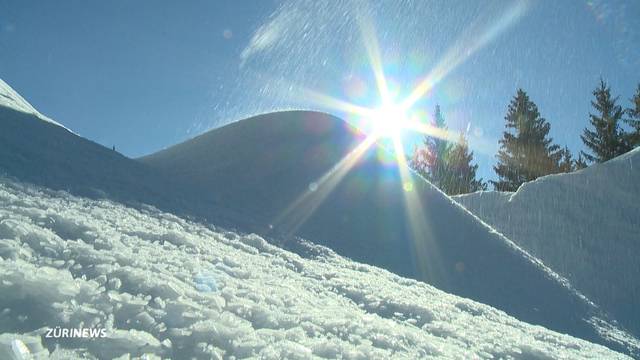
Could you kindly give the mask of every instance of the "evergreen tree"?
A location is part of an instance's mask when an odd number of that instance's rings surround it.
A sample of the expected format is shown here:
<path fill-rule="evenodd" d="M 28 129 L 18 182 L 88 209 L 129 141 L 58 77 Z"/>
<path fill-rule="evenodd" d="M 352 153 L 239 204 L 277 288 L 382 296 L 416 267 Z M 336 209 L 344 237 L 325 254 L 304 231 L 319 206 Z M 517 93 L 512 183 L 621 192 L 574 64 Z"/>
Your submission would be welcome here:
<path fill-rule="evenodd" d="M 414 148 L 413 154 L 409 162 L 410 166 L 433 184 L 449 195 L 453 195 L 486 189 L 486 184 L 476 178 L 477 165 L 472 165 L 473 153 L 469 151 L 466 141 L 462 135 L 458 144 L 453 145 L 444 137 L 426 135 L 423 140 L 423 146 Z M 432 125 L 446 135 L 447 129 L 440 107 L 436 106 L 434 117 Z"/>
<path fill-rule="evenodd" d="M 409 165 L 421 175 L 440 188 L 447 182 L 450 176 L 447 171 L 446 160 L 451 147 L 447 139 L 435 136 L 431 136 L 425 135 L 423 142 L 423 146 L 415 149 Z M 447 130 L 446 124 L 439 105 L 436 105 L 433 122 L 432 120 L 431 124 L 433 126 L 446 134 Z"/>
<path fill-rule="evenodd" d="M 636 90 L 636 92 L 631 99 L 631 107 L 626 109 L 629 118 L 624 121 L 631 126 L 633 130 L 626 136 L 631 147 L 635 147 L 640 146 L 640 83 Z"/>
<path fill-rule="evenodd" d="M 449 195 L 463 194 L 483 190 L 487 190 L 487 186 L 482 179 L 476 179 L 476 173 L 479 165 L 472 165 L 473 156 L 473 152 L 469 152 L 468 144 L 462 133 L 458 142 L 450 151 L 447 164 L 451 175 L 450 179 L 443 190 Z"/>
<path fill-rule="evenodd" d="M 432 153 L 432 164 L 430 174 L 430 178 L 435 185 L 441 188 L 450 180 L 451 174 L 449 173 L 447 163 L 449 154 L 452 147 L 448 139 L 437 136 L 432 136 L 425 139 L 427 143 L 427 147 L 431 155 Z M 434 120 L 432 125 L 441 131 L 446 135 L 448 131 L 443 114 L 442 113 L 439 105 L 436 105 L 434 116 Z"/>
<path fill-rule="evenodd" d="M 578 159 L 575 160 L 574 165 L 574 169 L 576 170 L 580 170 L 586 168 L 588 165 L 582 154 L 583 153 L 579 153 Z"/>
<path fill-rule="evenodd" d="M 561 171 L 559 163 L 563 154 L 557 145 L 552 144 L 552 139 L 548 137 L 550 129 L 550 125 L 540 114 L 536 105 L 529 98 L 525 91 L 518 89 L 517 93 L 511 101 L 505 118 L 507 130 L 503 133 L 503 137 L 500 141 L 500 149 L 497 155 L 498 164 L 493 168 L 499 177 L 498 181 L 490 181 L 497 191 L 515 191 L 522 183 L 533 180 L 539 177 Z"/>
<path fill-rule="evenodd" d="M 567 173 L 571 172 L 577 169 L 577 161 L 574 161 L 571 153 L 567 146 L 558 152 L 561 155 L 560 160 L 558 163 L 560 172 Z"/>
<path fill-rule="evenodd" d="M 600 84 L 593 92 L 595 99 L 591 101 L 592 107 L 596 110 L 596 114 L 590 114 L 590 123 L 594 130 L 585 128 L 581 137 L 584 144 L 591 150 L 591 154 L 582 152 L 582 155 L 590 162 L 604 162 L 624 153 L 631 149 L 625 133 L 620 127 L 620 122 L 624 113 L 622 107 L 616 104 L 618 98 L 611 96 L 610 88 L 602 78 Z"/>
<path fill-rule="evenodd" d="M 408 162 L 409 166 L 419 174 L 426 179 L 429 179 L 429 171 L 432 157 L 424 143 L 423 139 L 423 145 L 418 147 L 419 146 L 414 146 L 412 154 Z"/>

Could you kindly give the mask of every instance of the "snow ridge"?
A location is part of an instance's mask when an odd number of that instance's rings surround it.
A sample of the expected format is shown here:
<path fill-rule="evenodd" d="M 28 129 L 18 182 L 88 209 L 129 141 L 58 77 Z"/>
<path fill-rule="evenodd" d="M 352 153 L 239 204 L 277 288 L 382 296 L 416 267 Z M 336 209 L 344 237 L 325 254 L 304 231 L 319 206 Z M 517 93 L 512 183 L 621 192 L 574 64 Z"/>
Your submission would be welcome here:
<path fill-rule="evenodd" d="M 64 128 L 64 126 L 49 118 L 39 112 L 28 102 L 4 81 L 0 78 L 0 106 L 6 107 L 25 113 L 34 115 L 40 119 Z"/>

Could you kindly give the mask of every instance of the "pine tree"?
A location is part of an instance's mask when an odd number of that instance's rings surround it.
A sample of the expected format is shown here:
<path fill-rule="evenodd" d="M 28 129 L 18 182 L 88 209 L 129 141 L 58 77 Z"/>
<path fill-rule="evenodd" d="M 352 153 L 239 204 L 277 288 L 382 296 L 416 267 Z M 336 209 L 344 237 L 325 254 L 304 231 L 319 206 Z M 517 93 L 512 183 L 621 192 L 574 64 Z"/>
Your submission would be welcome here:
<path fill-rule="evenodd" d="M 447 163 L 447 158 L 452 147 L 448 140 L 448 139 L 436 136 L 431 136 L 426 139 L 429 152 L 432 156 L 432 165 L 430 174 L 430 178 L 438 187 L 443 188 L 450 180 L 451 175 L 448 170 Z M 433 125 L 445 134 L 448 132 L 444 117 L 442 113 L 439 105 L 436 105 Z"/>
<path fill-rule="evenodd" d="M 499 181 L 490 181 L 498 191 L 516 191 L 522 183 L 533 180 L 539 177 L 561 171 L 559 163 L 562 155 L 558 145 L 552 144 L 552 139 L 548 137 L 550 129 L 550 125 L 540 114 L 536 105 L 529 98 L 525 91 L 518 89 L 517 93 L 511 101 L 505 118 L 507 131 L 503 132 L 503 137 L 500 141 L 500 149 L 497 155 L 498 164 L 493 168 L 499 177 Z"/>
<path fill-rule="evenodd" d="M 636 92 L 630 100 L 631 102 L 631 107 L 626 109 L 629 118 L 624 120 L 628 125 L 632 127 L 632 131 L 627 135 L 627 139 L 631 147 L 635 147 L 640 146 L 640 83 L 636 90 Z"/>
<path fill-rule="evenodd" d="M 592 153 L 581 152 L 585 159 L 591 162 L 603 162 L 609 160 L 630 150 L 631 148 L 626 135 L 620 127 L 620 122 L 624 113 L 622 107 L 616 104 L 618 98 L 611 95 L 610 88 L 602 78 L 600 84 L 593 92 L 595 99 L 591 101 L 592 107 L 596 110 L 596 114 L 590 114 L 590 123 L 594 130 L 585 128 L 581 137 L 584 144 L 590 149 Z"/>
<path fill-rule="evenodd" d="M 577 159 L 575 160 L 574 165 L 574 169 L 576 170 L 580 170 L 586 168 L 588 165 L 581 152 L 579 155 Z"/>
<path fill-rule="evenodd" d="M 469 150 L 466 140 L 462 135 L 457 144 L 453 145 L 445 138 L 428 135 L 424 137 L 422 146 L 414 148 L 413 154 L 409 162 L 411 167 L 447 194 L 452 195 L 482 190 L 486 190 L 486 184 L 476 178 L 477 165 L 472 165 L 473 155 Z M 440 107 L 436 106 L 434 117 L 432 125 L 446 134 L 448 130 L 443 116 Z"/>
<path fill-rule="evenodd" d="M 468 144 L 462 133 L 458 142 L 450 151 L 447 164 L 451 177 L 443 191 L 449 195 L 463 194 L 483 190 L 487 190 L 487 186 L 482 179 L 476 179 L 476 173 L 479 165 L 472 165 L 473 156 L 473 152 L 469 152 Z"/>
<path fill-rule="evenodd" d="M 448 173 L 446 164 L 448 153 L 452 149 L 447 139 L 442 139 L 441 137 L 424 135 L 423 146 L 415 149 L 412 157 L 410 161 L 410 166 L 420 174 L 439 188 L 443 187 L 450 177 Z M 432 126 L 446 133 L 447 129 L 444 118 L 439 105 L 436 105 Z"/>
<path fill-rule="evenodd" d="M 577 161 L 574 161 L 571 153 L 568 147 L 566 146 L 558 152 L 561 156 L 560 160 L 558 163 L 560 172 L 567 173 L 571 172 L 577 169 Z"/>

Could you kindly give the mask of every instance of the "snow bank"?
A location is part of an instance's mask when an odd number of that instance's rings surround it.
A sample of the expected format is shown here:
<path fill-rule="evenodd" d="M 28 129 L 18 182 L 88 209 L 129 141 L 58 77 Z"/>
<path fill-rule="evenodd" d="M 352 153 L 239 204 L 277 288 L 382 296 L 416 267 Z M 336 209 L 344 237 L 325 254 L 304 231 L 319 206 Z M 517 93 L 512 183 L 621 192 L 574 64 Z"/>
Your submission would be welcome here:
<path fill-rule="evenodd" d="M 0 106 L 10 108 L 25 113 L 34 115 L 42 120 L 52 123 L 59 126 L 63 127 L 62 125 L 47 117 L 43 115 L 39 112 L 20 95 L 14 90 L 5 82 L 0 78 Z"/>
<path fill-rule="evenodd" d="M 205 227 L 153 209 L 137 210 L 107 201 L 94 201 L 0 179 L 0 359 L 47 358 L 111 358 L 125 355 L 154 357 L 219 359 L 226 358 L 300 359 L 323 358 L 362 359 L 421 358 L 621 359 L 626 357 L 594 344 L 521 322 L 491 307 L 445 293 L 423 283 L 399 277 L 381 269 L 353 262 L 328 252 L 315 259 L 306 259 L 271 245 L 256 235 L 243 235 Z M 46 331 L 55 328 L 105 328 L 105 338 L 47 338 Z"/>
<path fill-rule="evenodd" d="M 516 193 L 482 192 L 453 197 L 455 200 L 569 280 L 574 286 L 612 314 L 638 336 L 640 332 L 640 221 L 640 148 L 605 163 L 595 165 L 574 173 L 547 176 L 522 185 Z"/>

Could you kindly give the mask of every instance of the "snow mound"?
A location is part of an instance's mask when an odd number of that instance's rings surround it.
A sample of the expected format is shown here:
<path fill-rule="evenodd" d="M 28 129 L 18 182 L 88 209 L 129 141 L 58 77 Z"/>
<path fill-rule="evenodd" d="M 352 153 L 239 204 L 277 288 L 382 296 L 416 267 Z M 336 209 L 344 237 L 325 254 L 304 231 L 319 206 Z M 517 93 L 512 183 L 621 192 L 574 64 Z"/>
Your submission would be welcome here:
<path fill-rule="evenodd" d="M 618 349 L 627 348 L 604 333 L 596 318 L 612 323 L 594 304 L 573 289 L 569 283 L 509 240 L 489 227 L 419 176 L 410 173 L 406 179 L 396 161 L 384 161 L 380 148 L 372 146 L 335 182 L 320 180 L 341 171 L 332 170 L 364 139 L 348 129 L 344 121 L 326 114 L 301 111 L 290 111 L 257 116 L 217 129 L 142 159 L 143 163 L 164 173 L 164 177 L 180 181 L 212 203 L 223 204 L 252 222 L 238 222 L 239 229 L 248 229 L 270 237 L 282 238 L 283 246 L 288 246 L 291 237 L 297 236 L 326 247 L 354 260 L 383 268 L 400 275 L 429 283 L 441 290 L 495 307 L 521 320 Z M 287 247 L 306 257 L 305 251 Z"/>
<path fill-rule="evenodd" d="M 628 358 L 604 347 L 521 322 L 494 308 L 443 292 L 423 283 L 403 278 L 378 268 L 354 262 L 329 252 L 315 259 L 307 259 L 269 244 L 258 235 L 244 235 L 200 225 L 154 209 L 138 210 L 104 200 L 91 200 L 29 186 L 0 178 L 0 335 L 0 359 L 52 358 L 111 358 L 125 356 L 213 359 L 233 358 L 290 359 L 332 358 L 355 359 L 426 358 L 619 359 Z M 55 327 L 106 329 L 106 336 L 97 338 L 49 338 L 47 332 Z"/>
<path fill-rule="evenodd" d="M 62 125 L 47 117 L 43 115 L 39 112 L 19 94 L 5 82 L 0 78 L 0 106 L 10 108 L 22 112 L 33 115 L 43 120 L 59 126 L 64 127 Z"/>
<path fill-rule="evenodd" d="M 628 153 L 604 163 L 594 165 L 574 173 L 547 176 L 522 185 L 517 192 L 481 192 L 453 197 L 455 200 L 569 280 L 574 286 L 616 317 L 623 324 L 638 336 L 640 332 L 640 240 L 640 147 Z"/>

